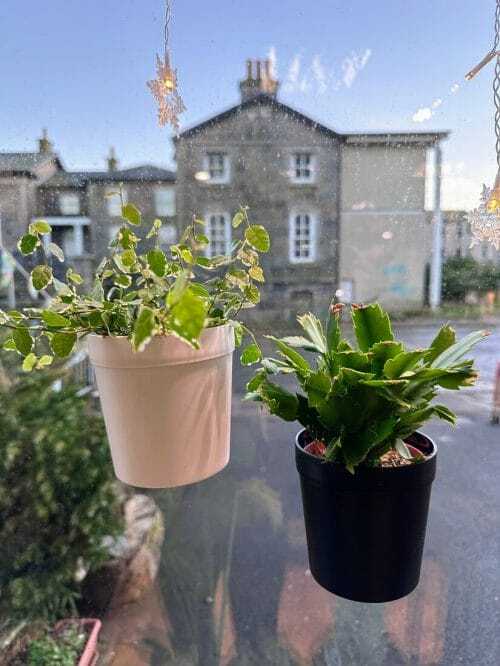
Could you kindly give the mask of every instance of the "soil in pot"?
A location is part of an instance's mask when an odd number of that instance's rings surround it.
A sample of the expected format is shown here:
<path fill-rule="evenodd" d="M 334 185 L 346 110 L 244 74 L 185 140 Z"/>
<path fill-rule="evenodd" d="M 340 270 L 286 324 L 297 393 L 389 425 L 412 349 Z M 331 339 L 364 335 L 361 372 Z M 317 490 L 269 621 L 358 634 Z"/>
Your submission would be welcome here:
<path fill-rule="evenodd" d="M 303 449 L 312 441 L 303 430 L 296 438 L 296 462 L 300 477 L 311 573 L 319 584 L 331 592 L 351 600 L 371 603 L 392 601 L 407 595 L 418 585 L 432 483 L 436 468 L 436 446 L 429 438 L 417 432 L 406 442 L 426 457 L 422 462 L 375 468 L 358 468 L 353 476 L 341 464 L 329 463 Z"/>

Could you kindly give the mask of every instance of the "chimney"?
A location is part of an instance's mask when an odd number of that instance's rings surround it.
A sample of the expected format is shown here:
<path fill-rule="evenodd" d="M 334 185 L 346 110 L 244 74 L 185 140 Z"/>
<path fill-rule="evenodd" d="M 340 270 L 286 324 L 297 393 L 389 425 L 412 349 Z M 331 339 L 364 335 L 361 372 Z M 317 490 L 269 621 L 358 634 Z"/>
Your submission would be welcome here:
<path fill-rule="evenodd" d="M 243 103 L 262 95 L 266 95 L 273 98 L 276 98 L 279 86 L 279 82 L 272 77 L 271 64 L 269 60 L 262 61 L 258 60 L 255 61 L 247 60 L 246 65 L 247 73 L 245 79 L 240 82 L 241 99 Z"/>
<path fill-rule="evenodd" d="M 107 166 L 108 172 L 113 172 L 117 170 L 118 166 L 118 159 L 117 159 L 114 147 L 111 147 L 110 150 L 109 155 L 107 159 Z"/>
<path fill-rule="evenodd" d="M 38 140 L 39 146 L 39 153 L 48 154 L 53 153 L 53 146 L 51 142 L 48 137 L 48 132 L 46 128 L 43 128 L 42 133 L 42 137 Z"/>

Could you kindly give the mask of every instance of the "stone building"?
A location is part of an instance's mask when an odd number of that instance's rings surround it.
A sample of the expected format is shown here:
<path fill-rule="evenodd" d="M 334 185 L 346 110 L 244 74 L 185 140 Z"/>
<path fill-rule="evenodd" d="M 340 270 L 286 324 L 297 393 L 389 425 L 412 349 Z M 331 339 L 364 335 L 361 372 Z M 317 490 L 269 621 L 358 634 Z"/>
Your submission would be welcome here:
<path fill-rule="evenodd" d="M 431 228 L 425 208 L 426 190 L 429 186 L 427 159 L 429 150 L 436 150 L 447 133 L 431 132 L 422 133 L 408 132 L 371 134 L 339 133 L 277 100 L 278 83 L 272 76 L 269 63 L 247 61 L 247 76 L 240 84 L 241 100 L 239 104 L 183 131 L 176 140 L 177 184 L 177 212 L 179 224 L 185 224 L 194 212 L 205 219 L 212 254 L 229 248 L 232 237 L 230 219 L 240 204 L 249 205 L 252 223 L 265 225 L 272 237 L 272 250 L 262 263 L 268 275 L 259 315 L 267 309 L 271 317 L 287 317 L 296 310 L 325 308 L 336 291 L 344 300 L 369 301 L 377 298 L 386 305 L 396 308 L 421 306 L 425 300 L 431 248 Z"/>
<path fill-rule="evenodd" d="M 121 186 L 125 200 L 132 201 L 140 208 L 146 220 L 152 220 L 158 216 L 164 223 L 162 232 L 165 245 L 176 240 L 175 174 L 169 170 L 150 165 L 119 169 L 113 149 L 107 161 L 107 171 L 66 171 L 44 132 L 38 153 L 0 153 L 0 226 L 4 246 L 12 252 L 16 252 L 16 241 L 26 230 L 32 220 L 38 218 L 46 219 L 52 227 L 52 239 L 62 247 L 67 259 L 89 282 L 94 269 L 106 251 L 110 238 L 120 223 L 120 196 L 106 196 L 112 192 L 117 192 Z M 57 264 L 53 268 L 63 275 L 66 266 Z"/>

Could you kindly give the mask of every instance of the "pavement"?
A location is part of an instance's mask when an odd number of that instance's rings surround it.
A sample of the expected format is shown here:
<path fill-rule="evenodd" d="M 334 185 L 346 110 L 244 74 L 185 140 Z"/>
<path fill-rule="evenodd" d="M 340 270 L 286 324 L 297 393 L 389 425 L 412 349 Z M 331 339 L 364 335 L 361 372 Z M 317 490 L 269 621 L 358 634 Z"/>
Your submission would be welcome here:
<path fill-rule="evenodd" d="M 257 404 L 240 402 L 250 372 L 235 363 L 231 462 L 223 472 L 203 483 L 179 489 L 150 492 L 163 513 L 165 529 L 154 607 L 166 617 L 154 620 L 155 632 L 165 626 L 165 641 L 153 640 L 145 626 L 142 637 L 142 658 L 130 664 L 193 666 L 397 666 L 406 664 L 432 666 L 500 666 L 500 426 L 490 425 L 493 380 L 496 364 L 500 359 L 500 326 L 492 326 L 493 335 L 474 351 L 481 378 L 475 388 L 448 395 L 441 400 L 459 413 L 457 428 L 433 421 L 424 429 L 439 444 L 438 471 L 433 490 L 421 581 L 417 589 L 405 599 L 387 604 L 361 604 L 340 599 L 320 588 L 311 577 L 308 567 L 299 485 L 293 457 L 293 443 L 297 425 L 280 422 L 264 413 Z M 435 325 L 405 325 L 400 327 L 401 338 L 413 346 L 425 346 L 432 339 Z M 475 327 L 469 325 L 457 327 L 461 336 Z"/>

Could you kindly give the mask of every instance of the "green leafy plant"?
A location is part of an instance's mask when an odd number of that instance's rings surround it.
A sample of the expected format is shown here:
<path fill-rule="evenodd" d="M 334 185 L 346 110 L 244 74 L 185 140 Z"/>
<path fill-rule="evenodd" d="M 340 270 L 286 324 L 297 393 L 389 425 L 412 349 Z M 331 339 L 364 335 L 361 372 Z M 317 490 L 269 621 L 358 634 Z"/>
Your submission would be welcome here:
<path fill-rule="evenodd" d="M 431 417 L 436 416 L 451 423 L 455 423 L 455 416 L 445 405 L 430 404 L 440 388 L 455 389 L 473 384 L 476 378 L 472 361 L 463 359 L 473 346 L 489 333 L 476 331 L 457 343 L 454 330 L 448 325 L 443 326 L 428 348 L 409 350 L 394 338 L 389 317 L 377 303 L 365 306 L 353 305 L 351 311 L 353 327 L 358 346 L 354 349 L 341 334 L 340 322 L 342 309 L 340 304 L 331 308 L 326 331 L 317 317 L 310 313 L 297 317 L 305 336 L 278 338 L 267 336 L 276 344 L 279 358 L 264 358 L 259 369 L 248 384 L 246 398 L 264 403 L 271 413 L 287 421 L 299 421 L 312 437 L 325 445 L 325 460 L 343 463 L 352 472 L 359 465 L 379 466 L 381 457 L 393 448 L 406 458 L 413 458 L 403 441 Z M 270 379 L 285 374 L 294 375 L 301 389 L 297 392 L 290 392 Z M 313 353 L 315 362 L 311 363 L 298 349 Z"/>
<path fill-rule="evenodd" d="M 33 287 L 51 298 L 46 308 L 28 308 L 22 311 L 0 312 L 0 326 L 12 331 L 4 345 L 4 349 L 18 352 L 23 358 L 23 370 L 29 371 L 46 367 L 57 357 L 64 358 L 72 352 L 78 339 L 90 333 L 108 336 L 128 336 L 135 351 L 142 351 L 153 336 L 174 335 L 196 348 L 201 334 L 205 328 L 228 324 L 234 327 L 236 345 L 240 344 L 245 333 L 253 340 L 243 353 L 241 362 L 249 364 L 260 360 L 260 350 L 253 335 L 237 318 L 242 309 L 256 306 L 260 300 L 259 284 L 264 282 L 264 274 L 259 262 L 259 255 L 270 250 L 270 238 L 263 226 L 250 224 L 247 207 L 241 207 L 233 217 L 232 226 L 243 230 L 240 239 L 234 242 L 229 255 L 208 257 L 205 252 L 210 240 L 204 233 L 204 221 L 195 217 L 183 233 L 179 243 L 171 245 L 167 254 L 160 246 L 161 220 L 155 219 L 143 239 L 137 235 L 142 223 L 141 213 L 133 204 L 124 202 L 121 190 L 111 195 L 121 197 L 123 223 L 110 245 L 110 251 L 97 268 L 93 287 L 89 293 L 81 293 L 83 278 L 70 267 L 67 271 L 64 283 L 55 277 L 51 265 L 52 260 L 64 261 L 64 254 L 56 244 L 45 242 L 52 229 L 43 219 L 32 223 L 27 232 L 19 241 L 18 248 L 25 255 L 40 253 L 45 259 L 30 272 Z"/>
<path fill-rule="evenodd" d="M 0 566 L 0 617 L 25 620 L 36 619 L 54 620 L 75 613 L 75 602 L 81 592 L 76 572 L 95 569 L 110 556 L 103 540 L 121 533 L 122 518 L 102 419 L 88 410 L 86 398 L 81 396 L 76 386 L 65 386 L 59 391 L 54 391 L 54 380 L 59 376 L 50 372 L 19 376 L 20 380 L 0 387 Z"/>
<path fill-rule="evenodd" d="M 83 650 L 87 638 L 84 630 L 80 630 L 75 626 L 69 626 L 59 633 L 52 632 L 48 632 L 40 638 L 32 641 L 28 646 L 26 662 L 27 666 L 75 666 Z"/>

